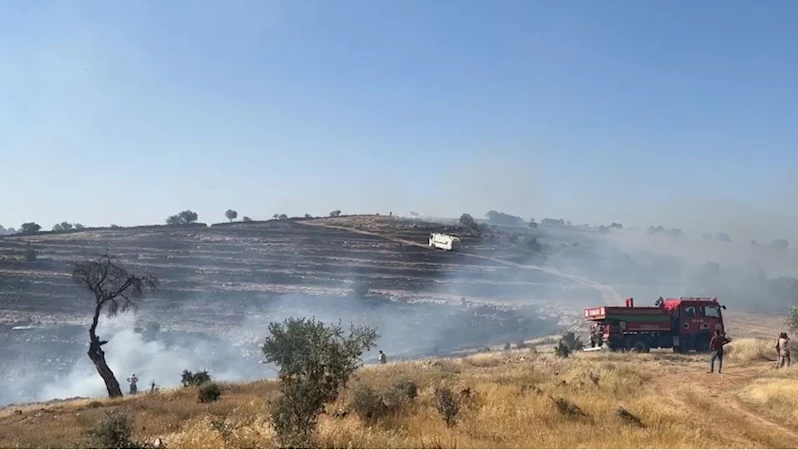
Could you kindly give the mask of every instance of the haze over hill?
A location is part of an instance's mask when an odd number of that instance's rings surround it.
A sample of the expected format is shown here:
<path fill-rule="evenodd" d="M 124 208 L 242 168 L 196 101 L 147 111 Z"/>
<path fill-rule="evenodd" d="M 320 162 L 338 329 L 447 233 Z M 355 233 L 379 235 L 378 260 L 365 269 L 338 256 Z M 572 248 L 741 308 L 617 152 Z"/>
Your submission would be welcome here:
<path fill-rule="evenodd" d="M 90 225 L 156 223 L 174 211 L 190 206 L 205 220 L 231 207 L 260 220 L 275 213 L 320 215 L 335 207 L 349 211 L 416 211 L 425 215 L 456 217 L 464 211 L 504 210 L 527 217 L 565 217 L 576 223 L 624 223 L 627 227 L 657 225 L 698 233 L 724 231 L 738 241 L 786 239 L 796 242 L 796 130 L 795 62 L 794 1 L 774 1 L 766 11 L 751 2 L 701 3 L 643 3 L 628 1 L 612 9 L 584 0 L 574 6 L 511 1 L 462 4 L 448 0 L 437 2 L 408 1 L 401 4 L 345 1 L 333 7 L 329 2 L 243 1 L 234 5 L 208 1 L 176 2 L 149 1 L 97 6 L 93 3 L 4 2 L 0 7 L 5 33 L 0 46 L 0 105 L 0 177 L 4 181 L 2 223 L 8 227 L 35 220 L 47 228 L 66 219 Z M 11 187 L 23 187 L 26 195 L 14 195 Z"/>
<path fill-rule="evenodd" d="M 581 308 L 620 301 L 620 296 L 633 296 L 642 304 L 652 303 L 657 296 L 716 295 L 733 311 L 784 314 L 798 291 L 797 279 L 778 277 L 797 273 L 794 249 L 710 241 L 698 237 L 643 230 L 625 230 L 621 224 L 597 227 L 577 226 L 550 219 L 534 226 L 514 215 L 493 211 L 477 233 L 452 220 L 447 224 L 393 216 L 359 216 L 229 223 L 72 230 L 8 236 L 0 239 L 0 275 L 3 351 L 5 378 L 11 387 L 3 393 L 0 403 L 103 393 L 103 386 L 85 355 L 85 327 L 91 311 L 88 295 L 68 279 L 70 263 L 110 250 L 135 272 L 156 274 L 163 280 L 157 294 L 143 304 L 137 317 L 122 317 L 101 327 L 109 339 L 109 362 L 120 375 L 134 371 L 165 386 L 175 385 L 182 369 L 208 367 L 225 380 L 254 379 L 271 373 L 258 363 L 258 346 L 270 321 L 293 316 L 315 316 L 328 321 L 345 320 L 377 326 L 385 338 L 380 347 L 394 358 L 441 354 L 546 335 L 581 323 Z M 452 252 L 432 251 L 425 246 L 430 231 L 445 231 L 461 236 L 463 245 Z M 36 259 L 25 256 L 33 250 Z"/>
<path fill-rule="evenodd" d="M 274 375 L 258 351 L 271 321 L 302 316 L 376 326 L 391 360 L 458 354 L 583 327 L 582 308 L 634 297 L 639 305 L 652 305 L 657 297 L 717 296 L 731 314 L 749 312 L 781 318 L 798 299 L 798 112 L 797 1 L 643 2 L 420 1 L 306 0 L 67 2 L 0 1 L 0 324 L 0 405 L 61 397 L 105 395 L 103 385 L 86 353 L 92 295 L 71 281 L 72 264 L 108 251 L 135 273 L 153 273 L 161 279 L 160 289 L 141 303 L 138 313 L 100 322 L 109 365 L 120 381 L 135 371 L 141 381 L 176 387 L 183 370 L 209 369 L 219 381 L 252 380 Z M 617 382 L 598 396 L 603 411 L 625 382 L 645 379 L 602 366 Z M 463 239 L 452 253 L 427 248 L 428 235 L 439 230 Z M 498 370 L 495 399 L 521 398 Z M 558 360 L 545 363 L 548 370 L 584 370 Z M 501 437 L 471 437 L 466 442 L 501 444 Z M 689 428 L 678 442 L 692 444 L 700 430 Z M 759 368 L 743 367 L 751 384 L 760 376 Z M 646 419 L 661 419 L 659 402 Z M 534 369 L 518 360 L 519 374 Z M 628 442 L 645 442 L 645 430 Z M 764 442 L 742 436 L 735 443 Z M 727 384 L 743 389 L 743 379 Z"/>

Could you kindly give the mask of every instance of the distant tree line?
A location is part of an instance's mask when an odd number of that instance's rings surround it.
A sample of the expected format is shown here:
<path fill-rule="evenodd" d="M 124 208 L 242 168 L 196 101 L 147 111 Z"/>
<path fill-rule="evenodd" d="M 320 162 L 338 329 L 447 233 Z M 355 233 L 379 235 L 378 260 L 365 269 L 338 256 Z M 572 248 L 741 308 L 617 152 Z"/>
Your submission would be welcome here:
<path fill-rule="evenodd" d="M 13 227 L 7 229 L 0 225 L 0 235 L 14 234 L 17 232 Z"/>
<path fill-rule="evenodd" d="M 652 235 L 659 234 L 674 237 L 679 237 L 684 235 L 683 231 L 678 228 L 665 228 L 660 225 L 658 226 L 649 226 L 647 229 L 647 233 Z"/>
<path fill-rule="evenodd" d="M 524 226 L 525 222 L 521 217 L 516 216 L 493 210 L 489 210 L 485 215 L 485 216 L 491 224 L 509 226 Z"/>
<path fill-rule="evenodd" d="M 57 224 L 52 227 L 52 231 L 57 232 L 68 231 L 73 230 L 80 230 L 85 228 L 85 226 L 79 223 L 74 223 L 74 224 L 66 222 L 62 222 Z"/>
<path fill-rule="evenodd" d="M 563 219 L 543 218 L 540 223 L 542 226 L 551 227 L 561 227 L 570 226 L 571 222 Z"/>

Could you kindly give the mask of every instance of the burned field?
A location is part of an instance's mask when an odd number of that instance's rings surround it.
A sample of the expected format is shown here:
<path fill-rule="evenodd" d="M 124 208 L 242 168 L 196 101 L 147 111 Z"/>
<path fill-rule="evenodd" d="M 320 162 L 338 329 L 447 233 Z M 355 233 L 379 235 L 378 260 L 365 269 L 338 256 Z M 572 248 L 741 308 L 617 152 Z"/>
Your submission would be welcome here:
<path fill-rule="evenodd" d="M 431 250 L 390 239 L 395 238 L 425 245 L 429 230 L 422 226 L 377 230 L 374 235 L 292 221 L 273 222 L 207 227 L 97 230 L 77 233 L 5 238 L 0 240 L 0 285 L 5 322 L 13 316 L 83 315 L 83 298 L 69 278 L 69 263 L 108 251 L 117 256 L 133 271 L 154 273 L 161 279 L 161 289 L 152 305 L 166 312 L 183 304 L 220 303 L 222 311 L 213 311 L 214 316 L 225 312 L 233 314 L 252 301 L 282 294 L 296 294 L 334 296 L 384 296 L 395 300 L 458 303 L 462 297 L 475 302 L 509 300 L 524 303 L 548 303 L 553 295 L 560 295 L 564 288 L 580 289 L 567 280 L 536 270 L 525 270 L 461 253 Z M 463 250 L 470 254 L 500 257 L 504 260 L 518 262 L 535 261 L 540 255 L 522 248 L 463 236 Z M 37 261 L 25 262 L 21 256 L 28 246 L 36 251 Z M 576 297 L 595 297 L 591 289 L 584 288 Z"/>
<path fill-rule="evenodd" d="M 196 361 L 212 369 L 226 365 L 232 356 L 249 362 L 237 377 L 252 378 L 263 375 L 263 366 L 257 366 L 258 348 L 269 322 L 292 316 L 315 316 L 321 320 L 366 323 L 378 327 L 382 335 L 380 346 L 394 358 L 410 358 L 490 345 L 552 333 L 560 328 L 561 309 L 578 299 L 578 303 L 601 301 L 594 289 L 542 271 L 521 268 L 503 263 L 538 263 L 545 255 L 522 244 L 524 238 L 475 237 L 446 226 L 389 220 L 339 218 L 305 222 L 288 220 L 206 226 L 121 228 L 0 238 L 0 338 L 4 360 L 14 362 L 15 374 L 0 374 L 18 379 L 44 365 L 60 375 L 85 356 L 85 328 L 91 312 L 90 297 L 70 280 L 70 263 L 108 251 L 117 256 L 132 272 L 157 274 L 162 284 L 154 296 L 142 302 L 135 320 L 140 337 L 165 343 L 176 351 L 191 351 L 192 343 L 203 342 L 204 347 L 220 348 L 202 355 Z M 430 231 L 461 232 L 462 248 L 449 252 L 425 248 Z M 31 399 L 27 385 L 12 400 Z M 37 258 L 24 258 L 32 249 Z"/>

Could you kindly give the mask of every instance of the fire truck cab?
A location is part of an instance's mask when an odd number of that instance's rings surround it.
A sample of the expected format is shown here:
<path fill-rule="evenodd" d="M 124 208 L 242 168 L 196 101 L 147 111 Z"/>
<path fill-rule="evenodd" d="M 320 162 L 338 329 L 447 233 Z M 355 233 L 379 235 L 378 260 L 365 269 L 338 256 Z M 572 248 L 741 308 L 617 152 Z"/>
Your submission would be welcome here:
<path fill-rule="evenodd" d="M 605 347 L 611 350 L 631 350 L 647 352 L 652 348 L 671 348 L 676 352 L 709 352 L 709 342 L 716 329 L 725 334 L 722 312 L 726 307 L 719 304 L 716 297 L 709 298 L 687 297 L 664 299 L 660 297 L 654 307 L 634 307 L 634 298 L 628 298 L 624 307 L 609 306 L 585 309 L 584 314 L 585 319 L 592 322 L 591 331 L 591 347 Z"/>

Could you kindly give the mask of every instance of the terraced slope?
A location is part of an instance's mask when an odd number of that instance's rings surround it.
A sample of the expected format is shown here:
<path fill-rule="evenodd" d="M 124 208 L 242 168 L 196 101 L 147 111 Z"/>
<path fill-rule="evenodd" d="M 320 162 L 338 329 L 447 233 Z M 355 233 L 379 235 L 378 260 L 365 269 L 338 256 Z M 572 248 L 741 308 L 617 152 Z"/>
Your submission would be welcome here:
<path fill-rule="evenodd" d="M 133 270 L 155 272 L 162 280 L 161 297 L 172 301 L 193 299 L 198 295 L 227 301 L 236 298 L 255 297 L 270 293 L 299 293 L 319 295 L 345 295 L 353 289 L 388 295 L 395 298 L 459 302 L 460 298 L 549 302 L 552 296 L 562 298 L 563 287 L 581 291 L 572 298 L 596 298 L 594 289 L 553 274 L 511 266 L 487 259 L 461 254 L 465 252 L 489 257 L 499 255 L 504 260 L 518 262 L 534 260 L 537 255 L 520 247 L 500 248 L 464 236 L 463 252 L 436 251 L 391 240 L 379 235 L 362 234 L 340 229 L 289 221 L 274 222 L 207 227 L 100 230 L 26 237 L 8 237 L 0 240 L 0 251 L 5 257 L 0 263 L 2 305 L 6 313 L 72 314 L 81 310 L 82 298 L 69 279 L 69 263 L 107 250 L 118 256 Z M 423 244 L 431 229 L 418 226 L 388 230 L 390 236 Z M 23 252 L 28 242 L 39 253 L 39 261 L 27 264 L 13 257 Z"/>
<path fill-rule="evenodd" d="M 600 291 L 578 279 L 536 269 L 529 264 L 540 263 L 546 256 L 525 246 L 523 236 L 516 244 L 498 239 L 479 240 L 462 233 L 463 247 L 454 253 L 425 248 L 429 231 L 462 232 L 445 226 L 406 222 L 390 218 L 358 217 L 306 221 L 276 221 L 205 226 L 108 229 L 0 238 L 0 358 L 14 363 L 0 370 L 0 376 L 20 385 L 5 401 L 28 400 L 40 382 L 31 383 L 28 375 L 48 366 L 47 376 L 63 375 L 85 358 L 85 326 L 91 312 L 88 294 L 72 284 L 69 274 L 70 263 L 109 250 L 134 271 L 156 273 L 163 282 L 156 296 L 142 304 L 135 322 L 156 331 L 142 331 L 148 340 L 167 346 L 177 357 L 187 352 L 197 353 L 197 342 L 203 342 L 203 350 L 191 360 L 214 370 L 230 366 L 231 358 L 243 358 L 250 365 L 234 364 L 236 379 L 263 376 L 263 367 L 254 365 L 268 322 L 291 316 L 315 316 L 326 321 L 365 322 L 378 327 L 383 337 L 381 345 L 394 359 L 451 352 L 556 332 L 560 318 L 583 304 L 601 302 Z M 38 253 L 38 260 L 27 263 L 23 256 L 29 247 Z M 119 370 L 139 371 L 135 366 Z M 35 328 L 18 329 L 21 324 Z"/>

